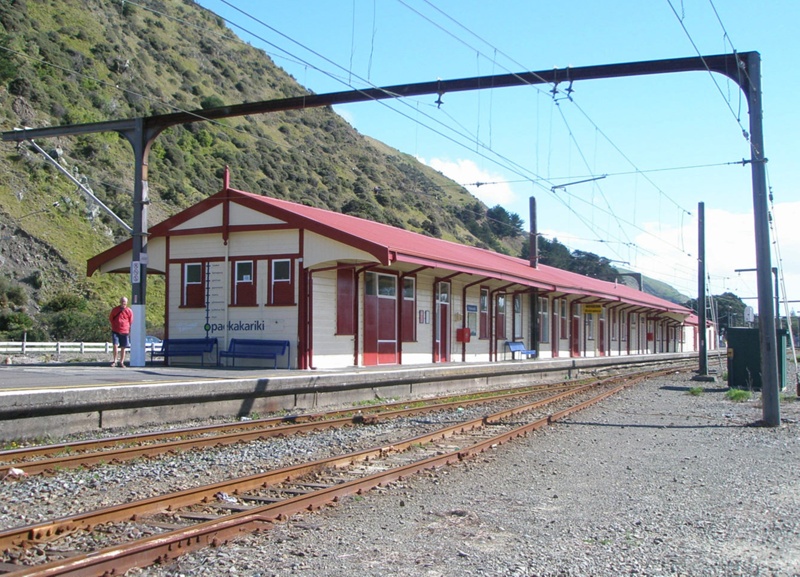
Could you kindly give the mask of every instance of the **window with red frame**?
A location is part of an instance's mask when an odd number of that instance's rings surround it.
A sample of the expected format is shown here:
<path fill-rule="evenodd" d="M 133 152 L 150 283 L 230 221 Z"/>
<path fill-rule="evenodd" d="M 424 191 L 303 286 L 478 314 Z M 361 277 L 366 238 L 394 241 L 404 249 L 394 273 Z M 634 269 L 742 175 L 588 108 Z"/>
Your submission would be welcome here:
<path fill-rule="evenodd" d="M 514 340 L 518 340 L 523 338 L 523 311 L 522 294 L 513 294 L 513 332 Z"/>
<path fill-rule="evenodd" d="M 197 263 L 184 263 L 182 269 L 182 291 L 181 306 L 187 308 L 205 308 L 205 284 L 206 268 L 205 263 L 199 262 Z"/>
<path fill-rule="evenodd" d="M 257 306 L 256 271 L 255 262 L 251 260 L 243 260 L 232 262 L 233 270 L 232 295 L 232 305 L 237 306 Z"/>
<path fill-rule="evenodd" d="M 489 292 L 488 288 L 480 288 L 479 315 L 479 339 L 485 339 L 489 338 L 488 329 L 489 331 L 489 318 L 488 314 Z"/>
<path fill-rule="evenodd" d="M 416 339 L 416 279 L 412 277 L 407 277 L 403 279 L 402 299 L 401 338 L 403 342 L 414 342 Z"/>
<path fill-rule="evenodd" d="M 619 340 L 619 329 L 618 316 L 618 312 L 616 308 L 613 309 L 611 309 L 611 323 L 612 327 L 611 331 L 612 335 L 612 340 Z"/>
<path fill-rule="evenodd" d="M 271 295 L 270 304 L 275 305 L 295 305 L 295 298 L 293 264 L 292 259 L 277 259 L 272 261 L 271 266 Z"/>
<path fill-rule="evenodd" d="M 499 340 L 506 338 L 506 294 L 501 294 L 496 297 L 495 318 L 496 323 L 495 328 L 495 338 Z"/>
<path fill-rule="evenodd" d="M 539 342 L 544 343 L 550 342 L 550 323 L 549 300 L 547 297 L 539 297 L 538 301 L 539 331 Z"/>
<path fill-rule="evenodd" d="M 627 341 L 628 325 L 627 319 L 628 319 L 628 312 L 621 312 L 619 316 L 620 318 L 620 341 Z"/>

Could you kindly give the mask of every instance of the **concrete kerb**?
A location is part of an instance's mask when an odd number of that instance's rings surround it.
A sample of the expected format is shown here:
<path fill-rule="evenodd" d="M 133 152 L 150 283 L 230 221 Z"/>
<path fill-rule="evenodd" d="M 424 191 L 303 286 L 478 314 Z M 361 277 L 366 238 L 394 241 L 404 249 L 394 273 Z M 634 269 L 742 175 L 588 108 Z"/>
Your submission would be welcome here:
<path fill-rule="evenodd" d="M 96 387 L 0 392 L 0 440 L 6 441 L 47 436 L 53 432 L 73 433 L 150 424 L 164 424 L 209 417 L 238 418 L 256 413 L 264 414 L 281 411 L 319 410 L 325 407 L 384 399 L 418 398 L 437 394 L 467 392 L 575 378 L 607 370 L 623 364 L 630 368 L 696 356 L 689 353 L 630 357 L 604 357 L 544 360 L 520 360 L 502 363 L 433 365 L 421 367 L 396 367 L 325 372 L 295 372 L 259 377 L 209 379 Z"/>

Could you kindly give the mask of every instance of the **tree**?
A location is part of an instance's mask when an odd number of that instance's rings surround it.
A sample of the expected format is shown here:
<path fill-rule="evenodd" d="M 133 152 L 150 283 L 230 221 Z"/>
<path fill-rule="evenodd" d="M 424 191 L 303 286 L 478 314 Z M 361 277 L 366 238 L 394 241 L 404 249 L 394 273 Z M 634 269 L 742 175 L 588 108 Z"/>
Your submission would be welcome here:
<path fill-rule="evenodd" d="M 514 238 L 523 235 L 522 219 L 515 213 L 510 213 L 501 206 L 497 205 L 487 210 L 487 217 L 489 220 L 489 227 L 497 236 Z"/>
<path fill-rule="evenodd" d="M 572 256 L 568 248 L 562 244 L 555 238 L 551 241 L 541 236 L 538 241 L 539 245 L 539 259 L 540 263 L 565 270 L 571 270 L 571 266 Z"/>
<path fill-rule="evenodd" d="M 34 321 L 29 315 L 24 312 L 13 312 L 6 310 L 0 311 L 0 339 L 19 341 L 28 336 L 29 332 L 33 338 Z"/>
<path fill-rule="evenodd" d="M 106 311 L 100 310 L 95 306 L 90 306 L 86 298 L 70 293 L 60 293 L 52 298 L 43 305 L 40 320 L 41 325 L 46 328 L 50 338 L 57 341 L 70 341 L 101 342 L 107 339 L 110 330 Z"/>
<path fill-rule="evenodd" d="M 225 105 L 224 101 L 220 97 L 213 95 L 202 98 L 200 102 L 202 109 L 206 109 L 215 108 L 221 107 Z"/>
<path fill-rule="evenodd" d="M 601 257 L 593 253 L 576 250 L 572 252 L 572 264 L 569 270 L 576 273 L 606 281 L 612 282 L 616 279 L 617 273 L 616 269 L 610 266 L 610 261 L 604 257 Z"/>
<path fill-rule="evenodd" d="M 724 332 L 729 327 L 737 327 L 744 326 L 744 313 L 746 306 L 744 302 L 736 295 L 730 292 L 710 297 L 714 304 L 716 319 L 720 325 L 720 330 Z M 693 310 L 699 314 L 697 299 L 690 299 L 684 305 Z"/>

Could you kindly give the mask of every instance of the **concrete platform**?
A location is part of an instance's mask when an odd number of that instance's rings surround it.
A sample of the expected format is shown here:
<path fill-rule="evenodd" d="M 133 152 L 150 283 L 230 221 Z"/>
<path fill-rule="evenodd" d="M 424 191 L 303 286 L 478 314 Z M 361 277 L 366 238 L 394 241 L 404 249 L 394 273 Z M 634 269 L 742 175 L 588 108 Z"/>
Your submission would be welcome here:
<path fill-rule="evenodd" d="M 677 353 L 652 355 L 541 360 L 522 360 L 484 364 L 442 364 L 408 367 L 377 367 L 310 371 L 247 369 L 234 369 L 222 367 L 168 367 L 156 365 L 139 368 L 113 368 L 105 364 L 56 363 L 0 366 L 0 440 L 45 439 L 73 433 L 86 433 L 151 424 L 167 424 L 198 418 L 219 417 L 232 419 L 282 411 L 305 412 L 377 399 L 403 399 L 517 386 L 583 377 L 639 367 L 656 366 L 670 361 L 696 359 L 696 354 Z"/>

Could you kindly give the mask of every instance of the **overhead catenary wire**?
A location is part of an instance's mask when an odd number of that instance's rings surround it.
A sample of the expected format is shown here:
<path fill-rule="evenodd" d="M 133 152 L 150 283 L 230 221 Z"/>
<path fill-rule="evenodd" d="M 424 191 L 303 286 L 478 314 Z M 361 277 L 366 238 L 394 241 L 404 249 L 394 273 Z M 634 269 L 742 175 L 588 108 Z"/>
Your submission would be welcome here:
<path fill-rule="evenodd" d="M 720 26 L 723 32 L 723 39 L 724 49 L 727 50 L 727 47 L 730 46 L 731 51 L 735 52 L 736 50 L 732 40 L 713 1 L 714 0 L 709 0 L 709 3 Z M 738 110 L 737 117 L 741 118 L 742 104 L 742 97 L 743 95 L 741 90 L 737 90 L 738 98 Z"/>
<path fill-rule="evenodd" d="M 238 8 L 226 0 L 220 0 L 225 4 L 231 7 L 237 11 L 252 19 L 257 22 L 276 32 L 285 38 L 309 51 L 313 54 L 324 59 L 326 61 L 339 68 L 343 68 L 336 64 L 326 57 L 322 56 L 317 52 L 307 47 L 286 35 L 277 30 L 273 27 L 266 24 L 257 18 Z M 253 34 L 253 32 L 246 29 L 231 21 L 226 19 L 226 21 L 250 34 L 252 34 L 257 38 L 261 38 L 257 35 Z M 510 160 L 505 157 L 492 150 L 484 145 L 482 147 L 495 155 L 500 157 L 505 161 Z M 536 175 L 534 176 L 538 177 L 533 179 L 534 184 L 542 185 L 537 180 L 544 180 Z M 585 225 L 591 229 L 592 228 L 580 215 L 576 215 L 579 219 L 583 221 Z M 473 141 L 477 142 L 480 148 L 481 143 L 479 138 L 472 137 Z M 351 79 L 353 75 L 351 71 L 344 69 L 351 77 Z M 571 211 L 571 207 L 567 204 L 565 204 L 566 208 Z M 432 129 L 435 133 L 442 134 L 438 130 Z M 450 138 L 450 140 L 455 142 L 460 145 L 462 144 Z M 488 158 L 494 162 L 498 162 L 496 159 Z M 333 76 L 323 71 L 322 72 L 333 78 Z M 557 86 L 554 86 L 554 93 L 557 89 Z M 445 127 L 449 130 L 453 129 L 450 127 Z M 438 120 L 431 118 L 436 122 L 438 122 Z M 518 166 L 515 168 L 524 168 Z M 272 42 L 270 45 L 275 46 Z M 285 52 L 287 52 L 280 48 L 279 49 Z M 497 163 L 502 166 L 502 163 Z M 261 40 L 266 41 L 265 38 Z M 417 120 L 412 118 L 411 118 L 411 120 Z M 395 110 L 396 112 L 403 113 Z M 487 156 L 480 153 L 485 157 Z M 428 115 L 429 119 L 431 117 Z M 528 169 L 523 169 L 526 171 Z M 407 117 L 407 115 L 403 115 Z M 613 208 L 612 211 L 613 214 Z"/>
<path fill-rule="evenodd" d="M 495 54 L 499 53 L 521 68 L 526 67 L 461 23 L 450 15 L 434 5 L 428 0 L 424 0 L 425 3 L 454 23 L 459 27 L 493 49 Z M 565 99 L 571 102 L 603 137 L 631 166 L 636 167 L 632 160 L 611 140 L 605 132 L 600 129 L 597 125 L 581 107 L 575 102 L 572 96 L 572 83 L 570 83 Z M 428 18 L 412 7 L 404 0 L 396 0 L 437 27 L 452 37 L 461 42 L 471 49 L 475 49 L 461 40 L 458 36 L 454 35 Z M 679 208 L 690 214 L 690 212 L 682 207 L 651 181 L 649 181 L 659 193 L 666 197 Z M 554 86 L 551 91 L 554 101 L 558 91 L 557 84 L 550 83 Z M 490 58 L 485 55 L 483 56 L 494 63 L 497 58 Z M 502 67 L 508 72 L 513 72 L 504 67 Z M 536 89 L 543 92 L 540 88 Z"/>
<path fill-rule="evenodd" d="M 467 32 L 485 44 L 493 48 L 496 54 L 498 52 L 513 62 L 515 62 L 513 58 L 504 53 L 492 44 L 459 22 L 454 18 L 427 0 L 424 2 L 453 23 L 454 23 L 461 29 Z M 476 49 L 466 43 L 458 36 L 451 33 L 423 14 L 418 10 L 411 7 L 408 3 L 403 0 L 397 0 L 402 4 L 434 25 L 461 43 L 466 45 L 471 49 Z M 657 190 L 685 213 L 692 214 L 682 207 L 653 183 L 649 178 L 648 180 Z M 610 140 L 606 134 L 601 131 L 604 137 L 634 168 L 635 164 Z M 616 219 L 616 214 L 605 196 L 602 187 L 598 187 L 608 207 L 612 217 Z M 571 82 L 564 98 L 573 103 Z M 572 136 L 572 131 L 570 130 L 571 137 L 585 162 L 585 157 L 580 149 L 580 144 Z M 556 83 L 551 91 L 555 100 L 556 95 L 559 91 Z M 585 116 L 597 129 L 597 125 L 588 116 L 582 109 L 581 111 Z M 524 68 L 521 64 L 517 63 L 516 64 Z M 563 112 L 559 110 L 563 118 Z M 497 60 L 488 57 L 484 56 L 492 60 Z M 620 227 L 620 230 L 625 230 Z"/>
<path fill-rule="evenodd" d="M 478 137 L 470 139 L 479 145 L 474 152 L 487 159 L 497 163 L 511 172 L 517 173 L 521 176 L 530 171 L 506 157 L 489 148 L 481 142 Z M 277 32 L 277 33 L 321 58 L 340 69 L 347 70 L 326 57 L 311 49 L 306 47 L 301 43 L 276 30 L 271 26 L 263 22 L 259 19 L 236 7 L 226 0 L 219 0 L 223 3 L 227 5 L 258 23 L 263 25 L 269 29 Z M 471 150 L 471 148 L 456 140 L 426 125 L 422 125 L 458 145 Z M 546 190 L 547 188 L 539 181 L 547 180 L 535 173 L 530 181 Z M 390 106 L 382 101 L 379 102 L 412 121 L 418 122 L 418 120 L 409 115 Z M 225 21 L 243 30 L 257 38 L 261 37 L 235 23 L 225 18 Z M 577 214 L 575 216 L 580 220 L 591 230 L 592 228 L 581 215 Z M 482 152 L 483 148 L 498 158 L 492 158 Z M 440 124 L 441 122 L 421 111 L 423 115 Z M 460 134 L 450 126 L 442 125 L 456 134 Z M 400 104 L 410 106 L 406 101 L 400 100 Z M 331 78 L 338 79 L 338 78 L 322 71 Z M 498 162 L 499 157 L 503 162 Z M 510 163 L 510 165 L 502 163 Z M 357 78 L 357 75 L 352 75 Z M 363 81 L 364 79 L 358 78 Z"/>
<path fill-rule="evenodd" d="M 147 97 L 142 94 L 127 90 L 114 84 L 114 88 L 126 92 L 133 94 L 150 101 L 156 102 L 170 106 L 173 110 L 190 113 L 192 112 L 174 106 L 160 100 Z M 84 176 L 88 181 L 98 183 L 111 188 L 116 188 L 128 193 L 128 190 L 111 183 L 85 175 Z M 203 120 L 219 126 L 235 130 L 246 134 L 246 132 L 235 127 L 229 126 L 214 120 L 204 118 L 199 114 L 195 114 L 199 120 Z M 79 74 L 84 77 L 107 85 L 111 84 L 92 76 L 75 72 L 75 74 Z M 56 68 L 63 69 L 62 67 L 48 62 L 42 59 L 36 59 L 37 63 L 48 66 L 52 66 Z M 5 47 L 0 46 L 0 50 L 4 50 L 24 57 L 28 57 L 26 55 Z M 489 220 L 493 220 L 484 213 L 483 216 Z M 447 138 L 445 134 L 440 135 Z M 71 73 L 71 70 L 64 70 Z M 454 141 L 457 145 L 459 142 Z"/>
<path fill-rule="evenodd" d="M 226 0 L 220 0 L 225 4 L 257 22 L 265 26 L 269 29 L 279 33 L 280 35 L 284 37 L 314 54 L 322 58 L 326 61 L 337 67 L 342 68 L 342 67 L 333 62 L 326 57 L 323 56 L 284 34 L 278 31 L 272 27 L 262 22 L 262 21 L 237 7 Z M 488 147 L 480 142 L 480 138 L 476 136 L 473 139 L 478 146 L 488 150 L 503 160 L 511 163 L 511 161 L 503 156 L 493 151 Z M 266 40 L 250 31 L 227 19 L 224 20 L 229 23 L 262 40 L 266 42 Z M 508 170 L 519 173 L 519 169 L 527 171 L 528 170 L 514 163 L 513 167 L 503 166 Z M 546 187 L 538 182 L 538 180 L 546 180 L 534 174 L 534 179 L 527 179 L 530 181 L 541 186 L 544 190 Z M 436 130 L 426 126 L 428 128 L 449 139 L 455 143 L 460 145 L 462 144 Z M 417 122 L 419 121 L 399 111 L 394 110 L 413 121 Z M 592 229 L 580 214 L 576 215 L 579 219 L 583 220 L 587 227 Z M 438 120 L 434 119 L 423 112 L 424 115 L 441 124 Z M 487 157 L 479 151 L 477 152 L 488 159 L 492 160 L 491 158 Z M 327 73 L 331 78 L 335 78 L 335 77 Z M 450 130 L 453 128 L 444 126 Z M 348 71 L 351 75 L 352 80 L 352 72 Z M 278 47 L 271 43 L 270 43 L 270 45 Z M 459 132 L 452 130 L 457 134 Z M 300 61 L 304 61 L 301 58 Z M 381 104 L 384 104 L 381 100 Z M 494 161 L 497 162 L 496 158 Z M 502 167 L 502 163 L 500 163 Z"/>
<path fill-rule="evenodd" d="M 630 239 L 625 232 L 621 224 L 620 219 L 614 211 L 603 190 L 602 186 L 595 182 L 593 186 L 599 190 L 608 210 L 608 212 L 615 220 L 625 239 L 630 243 Z M 589 164 L 579 144 L 575 138 L 572 130 L 560 106 L 558 107 L 559 113 L 567 129 L 570 138 L 574 143 L 584 165 L 589 170 Z M 589 203 L 593 206 L 594 206 L 594 203 Z M 604 174 L 602 178 L 606 178 Z"/>
<path fill-rule="evenodd" d="M 150 97 L 146 95 L 120 87 L 119 85 L 106 82 L 96 77 L 71 70 L 49 62 L 43 59 L 33 59 L 39 64 L 56 68 L 97 82 L 129 94 L 134 95 L 145 100 L 162 104 L 175 111 L 193 114 L 200 120 L 204 120 L 218 126 L 230 129 L 232 127 L 214 120 L 208 119 L 195 111 L 189 111 L 162 100 Z M 0 46 L 1 49 L 25 58 L 32 58 L 25 54 L 5 47 Z M 425 126 L 444 137 L 449 139 L 455 143 L 463 146 L 463 144 L 452 138 L 432 128 Z M 152 9 L 146 6 L 131 2 L 143 8 L 166 17 L 171 18 L 170 16 Z M 407 117 L 409 117 L 400 111 L 395 111 Z M 233 126 L 233 130 L 243 131 Z M 513 168 L 505 167 L 511 171 L 514 172 Z M 385 105 L 383 101 L 378 102 Z M 179 19 L 180 21 L 185 22 L 185 20 Z M 431 117 L 423 113 L 426 116 Z"/>
<path fill-rule="evenodd" d="M 220 0 L 220 1 L 248 17 L 261 24 L 265 26 L 269 29 L 275 31 L 279 34 L 285 38 L 309 51 L 317 56 L 322 58 L 326 61 L 337 67 L 342 68 L 342 67 L 333 62 L 329 59 L 321 55 L 317 52 L 307 47 L 277 30 L 273 27 L 269 25 L 264 23 L 259 19 L 253 16 L 245 11 L 238 8 L 226 0 Z M 483 145 L 482 147 L 491 152 L 505 161 L 510 163 L 510 159 L 498 153 Z M 584 223 L 584 225 L 591 230 L 592 228 L 586 220 L 580 215 L 576 214 L 575 216 Z M 542 178 L 537 175 L 535 175 L 536 178 L 532 180 L 533 183 L 541 185 L 537 180 L 547 180 Z M 522 169 L 527 172 L 529 170 L 514 163 L 515 167 L 518 169 Z M 474 140 L 479 146 L 481 145 L 480 140 L 477 136 Z M 245 30 L 237 24 L 233 23 L 228 20 L 225 20 L 236 26 Z M 407 115 L 403 115 L 412 120 L 416 120 Z M 557 86 L 554 86 L 554 92 L 557 88 Z M 460 144 L 451 138 L 450 140 Z M 565 204 L 565 205 L 569 210 L 571 208 Z M 352 74 L 352 71 L 348 71 L 348 73 Z M 519 172 L 516 170 L 511 170 L 514 172 Z M 441 133 L 434 130 L 436 132 L 441 135 Z M 253 32 L 248 31 L 249 34 Z M 482 152 L 481 155 L 485 157 Z M 613 208 L 611 212 L 613 215 Z M 451 127 L 446 127 L 449 129 Z M 509 168 L 506 166 L 507 170 Z M 435 121 L 435 119 L 431 119 Z"/>
<path fill-rule="evenodd" d="M 790 344 L 792 352 L 791 357 L 794 360 L 797 390 L 800 390 L 800 371 L 798 371 L 798 357 L 796 344 L 794 338 L 794 332 L 789 307 L 789 302 L 782 256 L 780 246 L 775 213 L 774 199 L 772 191 L 772 187 L 769 183 L 769 171 L 767 171 L 768 187 L 769 192 L 768 199 L 772 218 L 769 219 L 770 227 L 772 229 L 773 249 L 779 277 L 781 292 L 783 296 L 784 314 L 786 319 Z M 777 311 L 779 318 L 781 312 Z"/>
<path fill-rule="evenodd" d="M 570 206 L 565 204 L 566 207 L 567 205 L 568 210 L 570 210 L 574 215 L 574 211 L 572 211 Z M 479 142 L 479 139 L 475 139 L 475 137 L 473 137 L 474 140 L 478 140 Z M 541 184 L 540 182 L 536 184 Z M 547 180 L 545 179 L 540 179 L 543 180 Z M 659 237 L 654 237 L 657 238 Z M 599 239 L 602 240 L 604 239 Z M 528 180 L 530 180 L 529 178 Z"/>
<path fill-rule="evenodd" d="M 717 90 L 725 102 L 731 114 L 740 128 L 743 136 L 752 148 L 749 132 L 742 123 L 741 116 L 741 110 L 737 113 L 733 108 L 729 100 L 725 95 L 716 78 L 707 66 L 708 74 Z M 688 39 L 698 56 L 704 58 L 692 36 L 685 24 L 685 14 L 679 15 L 671 0 L 666 0 L 676 18 Z M 746 72 L 740 69 L 738 73 L 744 74 L 748 81 L 750 80 Z M 714 11 L 719 20 L 719 16 L 714 6 Z"/>
<path fill-rule="evenodd" d="M 480 142 L 480 139 L 477 139 L 478 142 Z M 525 179 L 528 181 L 530 181 L 530 179 Z"/>

